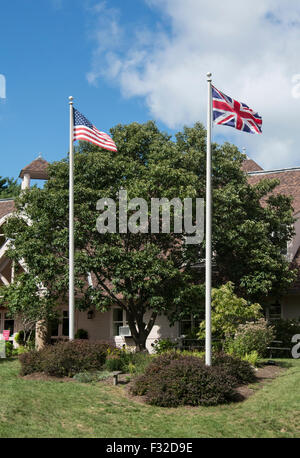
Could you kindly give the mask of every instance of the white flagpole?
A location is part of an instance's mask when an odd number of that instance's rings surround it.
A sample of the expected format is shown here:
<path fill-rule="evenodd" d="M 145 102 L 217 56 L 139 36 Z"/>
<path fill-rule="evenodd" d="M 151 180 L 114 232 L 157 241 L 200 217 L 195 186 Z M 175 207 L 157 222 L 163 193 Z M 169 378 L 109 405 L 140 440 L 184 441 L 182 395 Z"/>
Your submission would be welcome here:
<path fill-rule="evenodd" d="M 211 366 L 211 279 L 212 275 L 211 271 L 212 253 L 211 243 L 212 221 L 212 200 L 211 177 L 211 141 L 212 119 L 212 91 L 211 84 L 212 78 L 212 73 L 207 73 L 208 93 L 207 122 L 207 144 L 206 167 L 206 237 L 205 235 L 206 243 L 205 272 L 205 320 L 206 324 L 205 337 L 205 361 L 206 365 Z"/>
<path fill-rule="evenodd" d="M 71 95 L 69 98 L 70 114 L 70 135 L 69 158 L 69 340 L 74 340 L 74 164 L 73 141 L 73 98 Z"/>

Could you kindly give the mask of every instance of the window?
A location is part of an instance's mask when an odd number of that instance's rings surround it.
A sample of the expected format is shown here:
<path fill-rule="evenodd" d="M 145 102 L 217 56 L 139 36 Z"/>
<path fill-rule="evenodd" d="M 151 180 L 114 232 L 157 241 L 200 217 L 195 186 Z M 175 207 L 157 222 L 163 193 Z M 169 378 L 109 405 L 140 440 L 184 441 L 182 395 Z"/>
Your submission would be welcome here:
<path fill-rule="evenodd" d="M 10 336 L 14 335 L 15 320 L 9 316 L 9 314 L 5 312 L 0 312 L 0 333 L 2 333 L 4 329 L 5 330 L 9 330 L 10 332 Z"/>
<path fill-rule="evenodd" d="M 14 334 L 14 319 L 11 318 L 8 313 L 5 313 L 4 322 L 4 330 L 10 330 L 10 336 Z"/>
<path fill-rule="evenodd" d="M 120 335 L 119 330 L 120 327 L 128 325 L 127 324 L 127 316 L 126 311 L 120 308 L 115 308 L 117 307 L 113 308 L 113 336 L 117 336 Z"/>
<path fill-rule="evenodd" d="M 67 310 L 62 311 L 62 315 L 61 319 L 57 319 L 57 318 L 53 319 L 50 323 L 50 331 L 51 337 L 65 337 L 69 336 L 69 314 Z"/>
<path fill-rule="evenodd" d="M 62 326 L 62 335 L 65 336 L 69 336 L 69 312 L 67 311 L 63 311 Z"/>
<path fill-rule="evenodd" d="M 184 335 L 191 338 L 196 338 L 196 333 L 198 332 L 200 323 L 202 321 L 200 317 L 195 318 L 193 315 L 187 315 L 186 318 L 182 319 L 179 323 L 179 335 Z"/>
<path fill-rule="evenodd" d="M 56 319 L 52 319 L 50 323 L 50 335 L 54 337 L 58 336 L 59 334 L 59 320 L 55 318 Z"/>
<path fill-rule="evenodd" d="M 281 305 L 278 301 L 275 303 L 270 305 L 269 308 L 269 320 L 277 320 L 281 319 Z"/>

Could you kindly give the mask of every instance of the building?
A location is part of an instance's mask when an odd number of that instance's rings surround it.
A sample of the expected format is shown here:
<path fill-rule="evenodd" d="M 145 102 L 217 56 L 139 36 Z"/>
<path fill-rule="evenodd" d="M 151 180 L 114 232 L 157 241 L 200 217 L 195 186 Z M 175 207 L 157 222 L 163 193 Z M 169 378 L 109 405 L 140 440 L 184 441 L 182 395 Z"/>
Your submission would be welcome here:
<path fill-rule="evenodd" d="M 129 345 L 133 345 L 133 340 L 129 335 L 125 313 L 121 308 L 116 306 L 109 311 L 104 313 L 91 310 L 86 312 L 75 310 L 75 333 L 79 328 L 88 331 L 88 335 L 91 340 L 95 340 L 99 339 L 103 340 L 110 341 L 118 346 Z M 5 254 L 8 246 L 8 242 L 4 237 L 3 230 L 1 231 L 7 219 L 14 212 L 15 208 L 13 199 L 0 199 L 0 284 L 7 285 L 14 281 L 15 271 L 17 267 L 12 264 L 11 260 L 7 258 Z M 47 172 L 48 162 L 41 157 L 39 157 L 22 169 L 19 176 L 22 180 L 21 189 L 30 189 L 31 179 L 43 180 L 47 180 L 48 176 Z M 168 321 L 165 316 L 160 316 L 157 320 L 150 333 L 147 340 L 147 347 L 150 352 L 152 349 L 152 344 L 157 339 L 165 337 L 169 337 L 175 339 L 180 334 L 179 323 L 171 328 Z M 67 339 L 69 334 L 68 304 L 60 306 L 61 318 L 57 322 L 53 322 L 51 328 L 51 340 Z M 14 336 L 22 327 L 21 323 L 8 317 L 6 309 L 0 307 L 0 337 L 1 339 L 3 330 L 10 330 L 10 340 L 13 341 Z M 23 269 L 26 267 L 20 264 L 19 269 Z M 38 332 L 38 341 L 40 341 Z M 184 325 L 188 326 L 188 322 Z"/>
<path fill-rule="evenodd" d="M 277 170 L 264 170 L 251 159 L 246 159 L 243 164 L 243 169 L 248 175 L 249 183 L 254 184 L 263 178 L 276 178 L 280 180 L 280 184 L 276 188 L 274 192 L 293 196 L 294 215 L 297 220 L 295 224 L 296 235 L 287 248 L 287 256 L 290 262 L 295 262 L 300 267 L 300 167 Z M 126 312 L 116 306 L 104 313 L 91 310 L 85 312 L 75 310 L 75 332 L 79 329 L 87 330 L 90 340 L 102 339 L 113 342 L 118 346 L 133 345 L 126 319 Z M 300 318 L 300 277 L 287 294 L 279 298 L 269 298 L 264 305 L 267 319 L 290 318 Z M 8 242 L 4 237 L 2 228 L 9 216 L 13 213 L 15 208 L 13 199 L 1 199 L 0 204 L 0 284 L 8 285 L 14 280 L 16 268 L 23 269 L 24 265 L 14 266 L 5 254 L 7 249 Z M 159 316 L 147 340 L 147 350 L 152 351 L 152 345 L 156 339 L 168 337 L 174 339 L 183 334 L 187 334 L 195 324 L 192 318 L 170 327 L 167 317 Z M 22 180 L 22 189 L 30 189 L 31 179 L 48 180 L 47 168 L 49 164 L 43 158 L 39 157 L 22 169 L 19 176 Z M 67 304 L 60 307 L 61 319 L 52 324 L 51 335 L 52 340 L 67 339 L 69 331 L 68 310 Z M 10 330 L 11 340 L 21 327 L 19 322 L 10 318 L 4 308 L 0 308 L 0 339 L 4 330 Z"/>
<path fill-rule="evenodd" d="M 300 267 L 300 167 L 296 167 L 272 170 L 264 170 L 256 163 L 248 157 L 243 164 L 243 169 L 248 175 L 248 180 L 250 184 L 256 184 L 261 180 L 265 178 L 272 179 L 276 179 L 280 181 L 279 185 L 272 191 L 276 194 L 282 194 L 292 196 L 293 200 L 292 204 L 294 212 L 295 224 L 295 236 L 288 244 L 286 250 L 286 255 L 289 262 Z M 265 313 L 267 319 L 276 319 L 281 318 L 285 319 L 300 318 L 300 275 L 287 293 L 280 297 L 269 298 L 264 305 Z"/>

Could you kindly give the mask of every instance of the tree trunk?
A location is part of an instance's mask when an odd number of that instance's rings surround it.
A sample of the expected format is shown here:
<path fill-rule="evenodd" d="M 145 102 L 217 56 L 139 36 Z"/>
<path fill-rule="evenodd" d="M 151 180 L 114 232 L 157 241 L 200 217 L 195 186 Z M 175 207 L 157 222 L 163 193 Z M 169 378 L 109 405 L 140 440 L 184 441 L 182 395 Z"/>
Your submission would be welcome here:
<path fill-rule="evenodd" d="M 148 353 L 148 351 L 146 347 L 146 342 L 148 335 L 141 335 L 139 334 L 137 338 L 134 338 L 134 339 L 136 346 L 136 351 L 141 352 Z"/>
<path fill-rule="evenodd" d="M 37 350 L 41 350 L 47 344 L 48 338 L 48 327 L 46 321 L 42 320 L 41 320 L 36 323 L 35 343 L 35 347 Z"/>
<path fill-rule="evenodd" d="M 128 316 L 128 322 L 131 332 L 133 338 L 136 345 L 136 351 L 141 352 L 148 352 L 146 345 L 146 341 L 152 329 L 156 319 L 158 313 L 153 312 L 147 325 L 144 323 L 143 318 L 144 314 L 137 314 L 135 322 L 133 318 L 129 311 Z"/>

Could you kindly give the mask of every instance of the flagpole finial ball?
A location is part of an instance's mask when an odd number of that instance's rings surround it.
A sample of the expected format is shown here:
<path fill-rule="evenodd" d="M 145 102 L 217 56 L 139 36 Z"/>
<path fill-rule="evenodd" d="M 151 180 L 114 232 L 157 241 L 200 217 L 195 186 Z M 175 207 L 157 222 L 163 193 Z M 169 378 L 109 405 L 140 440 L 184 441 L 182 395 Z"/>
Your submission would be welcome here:
<path fill-rule="evenodd" d="M 69 99 L 70 103 L 69 101 L 70 105 L 72 103 L 74 99 L 73 96 L 69 96 Z"/>
<path fill-rule="evenodd" d="M 213 73 L 209 72 L 207 74 L 207 79 L 210 80 L 211 80 L 212 74 Z"/>

